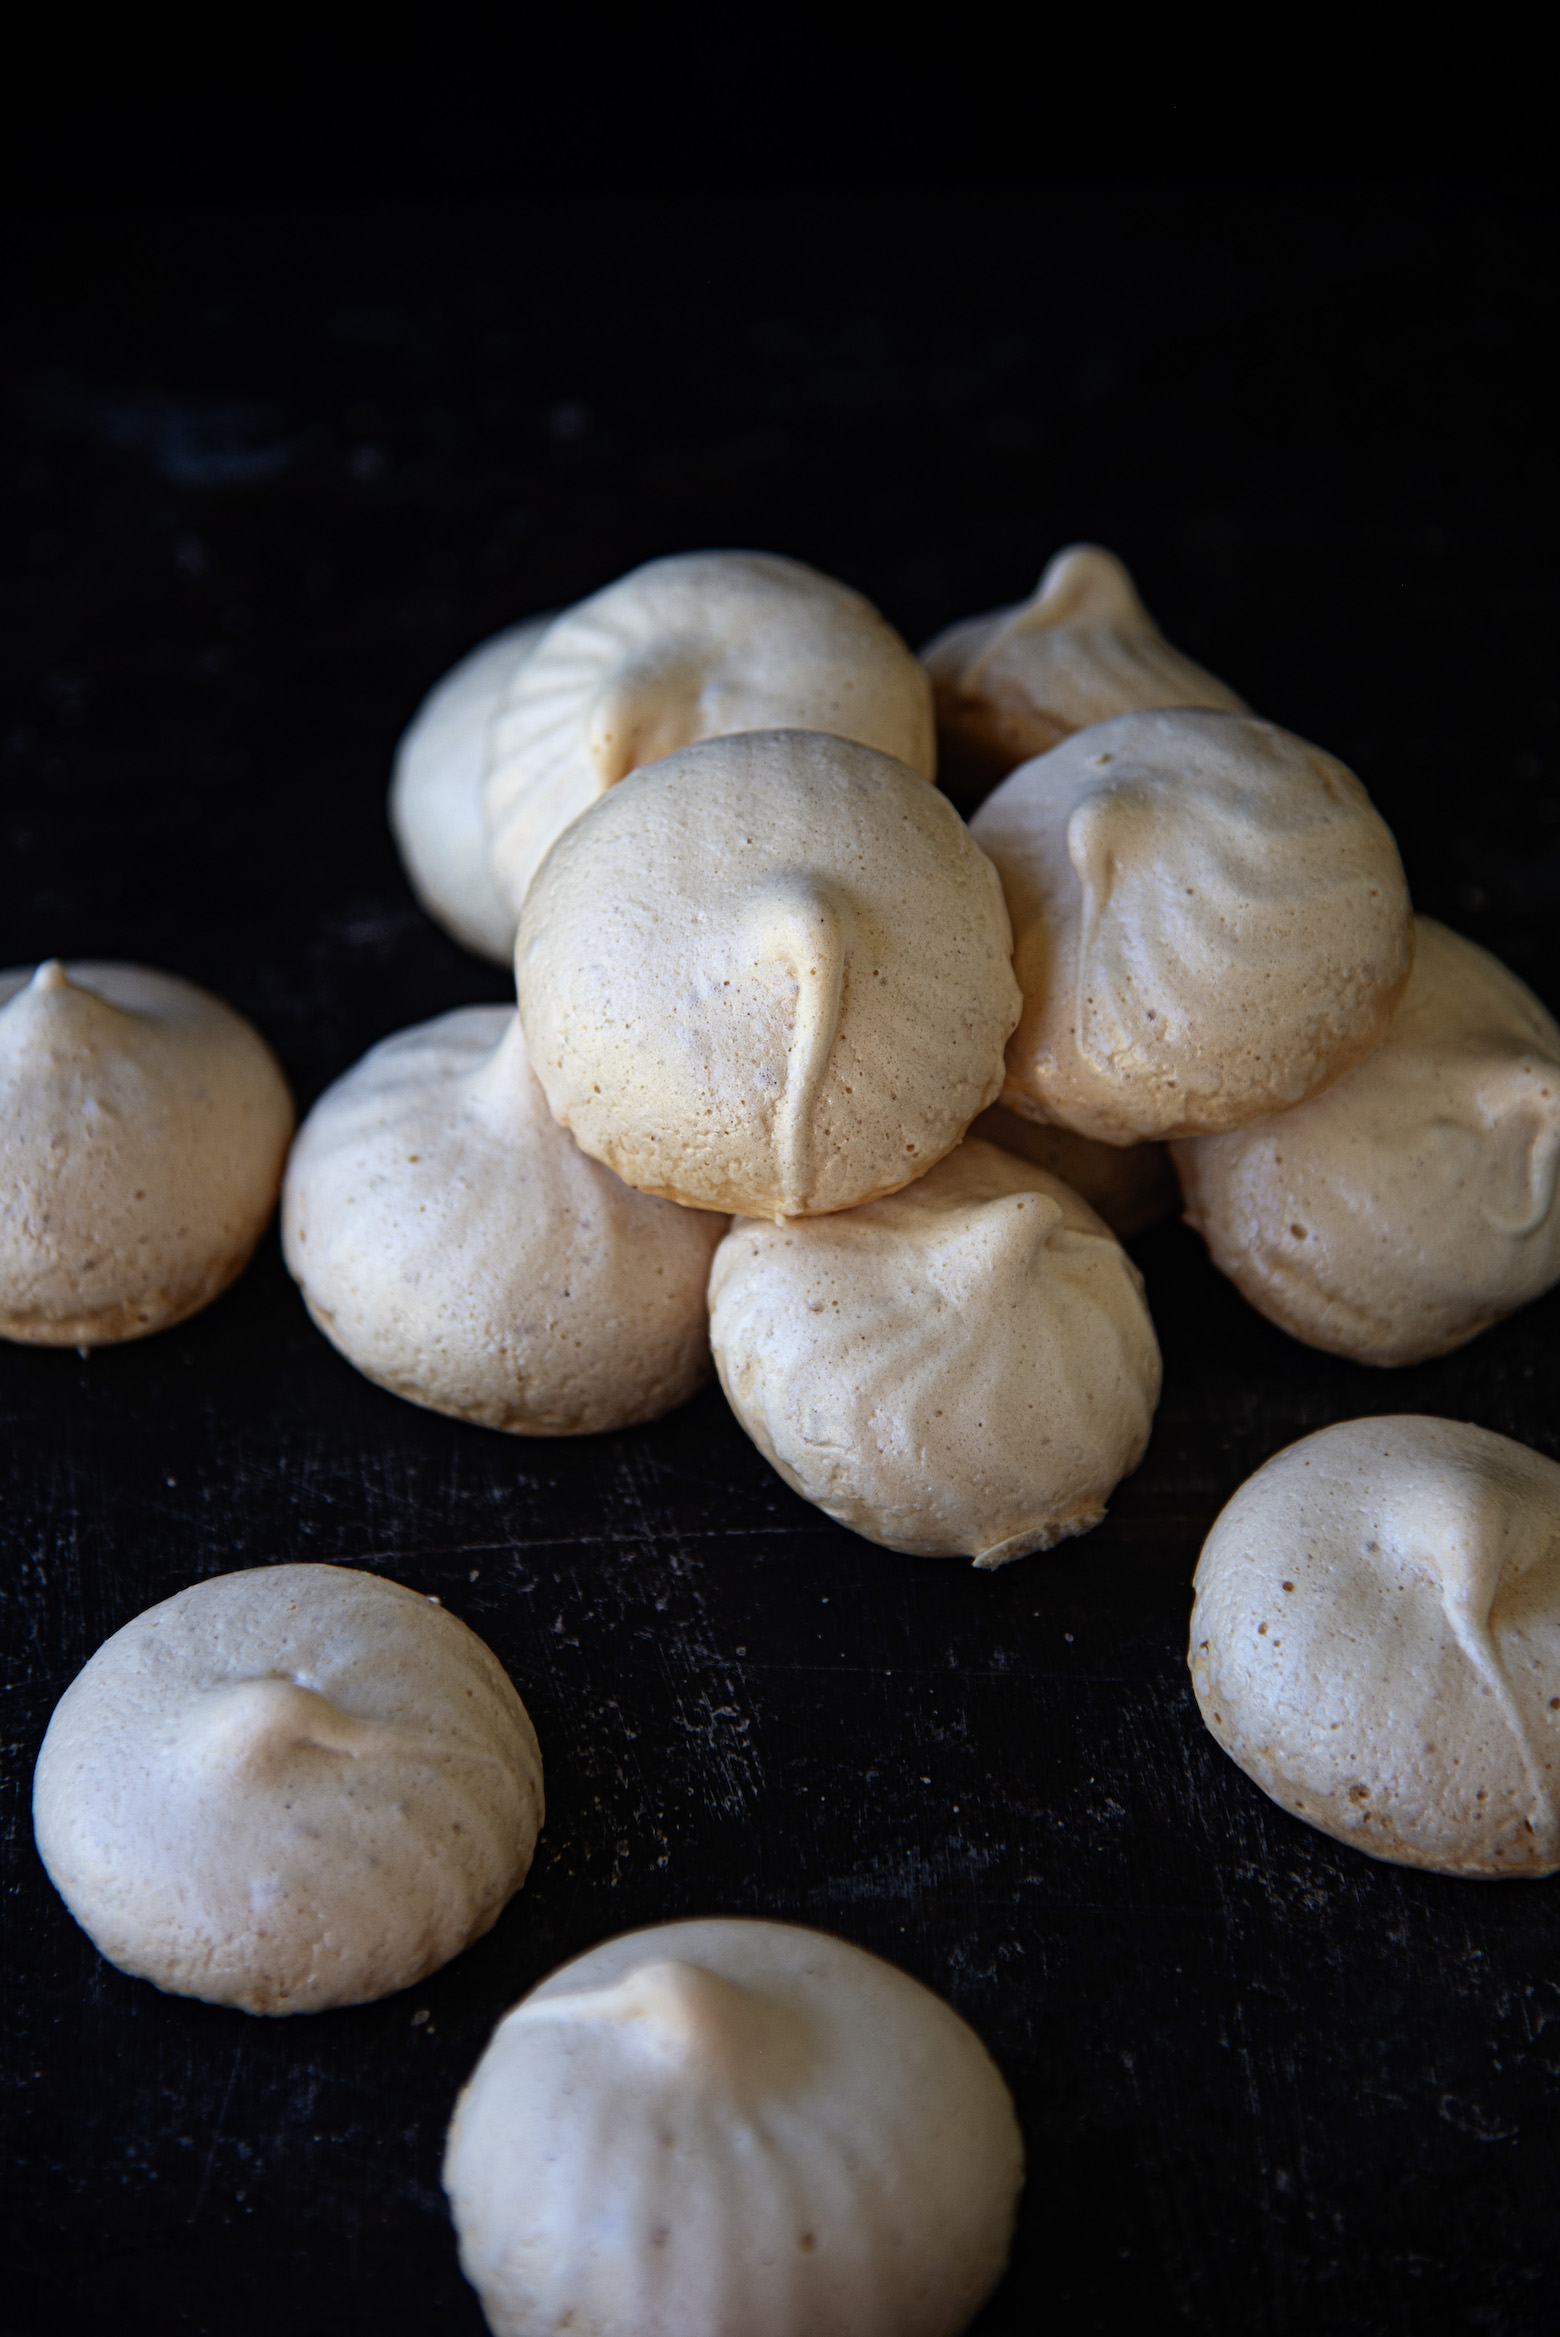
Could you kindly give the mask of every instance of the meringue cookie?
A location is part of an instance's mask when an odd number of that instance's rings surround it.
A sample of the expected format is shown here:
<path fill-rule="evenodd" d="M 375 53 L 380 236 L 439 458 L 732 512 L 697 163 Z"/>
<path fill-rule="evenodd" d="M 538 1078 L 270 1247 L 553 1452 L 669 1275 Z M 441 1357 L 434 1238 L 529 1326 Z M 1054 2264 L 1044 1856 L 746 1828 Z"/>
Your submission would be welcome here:
<path fill-rule="evenodd" d="M 1217 1520 L 1198 1561 L 1189 1659 L 1197 1702 L 1215 1739 L 1273 1800 L 1310 1824 L 1380 1859 L 1462 1876 L 1545 1875 L 1560 1865 L 1560 1465 L 1479 1426 L 1408 1415 L 1345 1422 L 1311 1435 L 1274 1457 L 1241 1487 Z"/>
<path fill-rule="evenodd" d="M 171 975 L 123 964 L 53 961 L 0 974 L 0 1334 L 17 1341 L 86 1347 L 138 1338 L 193 1315 L 224 1291 L 246 1264 L 274 1208 L 294 1113 L 276 1060 L 252 1026 L 215 997 Z"/>
<path fill-rule="evenodd" d="M 389 799 L 390 822 L 405 870 L 420 904 L 435 921 L 472 952 L 507 965 L 512 958 L 516 916 L 492 875 L 483 797 L 491 723 L 510 681 L 555 620 L 545 615 L 512 627 L 477 646 L 431 689 L 398 744 Z"/>
<path fill-rule="evenodd" d="M 1421 917 L 1411 978 L 1382 1044 L 1366 1062 L 1298 1109 L 1225 1135 L 1185 1141 L 1175 1148 L 1190 1223 L 1204 1236 L 1215 1262 L 1260 1312 L 1305 1343 L 1370 1364 L 1403 1366 L 1448 1352 L 1560 1281 L 1560 1209 L 1555 1205 L 1560 1148 L 1560 1028 L 1516 976 L 1475 944 Z"/>
<path fill-rule="evenodd" d="M 834 736 L 787 730 L 700 743 L 640 771 L 598 802 L 554 847 L 528 894 L 516 948 L 520 1011 L 532 1062 L 555 1117 L 628 1183 L 688 1205 L 780 1218 L 841 1209 L 905 1185 L 951 1148 L 1002 1084 L 1002 1048 L 1020 1009 L 1009 961 L 1010 929 L 996 875 L 945 798 L 894 758 Z"/>
<path fill-rule="evenodd" d="M 139 1615 L 100 1647 L 57 1704 L 34 1773 L 34 1822 L 40 1856 L 71 1913 L 110 1962 L 164 1990 L 263 2014 L 309 2012 L 378 1998 L 423 1978 L 489 1929 L 525 1877 L 543 1817 L 540 1757 L 528 1716 L 502 1668 L 483 1642 L 435 1601 L 373 1575 L 325 1564 L 284 1564 L 204 1580 Z"/>
<path fill-rule="evenodd" d="M 1236 693 L 1169 645 L 1149 615 L 1123 562 L 1101 547 L 1078 543 L 1054 555 L 1030 601 L 947 627 L 920 653 L 933 681 L 940 751 L 950 783 L 985 792 L 1021 762 L 1047 751 L 1073 732 L 1126 712 L 1184 706 L 1246 711 Z"/>
<path fill-rule="evenodd" d="M 513 678 L 492 724 L 485 802 L 493 868 L 504 895 L 518 912 L 537 866 L 559 834 L 630 771 L 696 742 L 733 733 L 784 728 L 833 733 L 895 756 L 930 780 L 935 774 L 935 739 L 928 679 L 900 638 L 864 597 L 796 561 L 757 553 L 713 552 L 653 560 L 563 614 Z"/>
<path fill-rule="evenodd" d="M 449 1014 L 383 1041 L 326 1093 L 306 1120 L 290 1159 L 283 1201 L 283 1252 L 317 1325 L 361 1372 L 408 1400 L 476 1423 L 521 1434 L 578 1434 L 653 1420 L 690 1396 L 710 1373 L 704 1286 L 726 1220 L 637 1194 L 581 1151 L 553 1120 L 529 1067 L 515 1010 L 478 1006 Z"/>
<path fill-rule="evenodd" d="M 456 2107 L 443 2170 L 464 2268 L 496 2337 L 566 2329 L 651 2337 L 957 2337 L 997 2281 L 1006 2260 L 1023 2172 L 1023 2146 L 1007 2088 L 977 2037 L 941 1998 L 893 1967 L 837 1938 L 775 1922 L 717 1919 L 663 1925 L 605 1943 L 556 1971 L 502 2021 Z"/>
<path fill-rule="evenodd" d="M 972 1125 L 970 1135 L 996 1145 L 1061 1179 L 1082 1197 L 1120 1239 L 1136 1235 L 1174 1214 L 1180 1205 L 1180 1191 L 1167 1145 L 1149 1143 L 1127 1146 L 1105 1144 L 1052 1124 L 1035 1122 L 998 1103 L 980 1115 Z"/>
<path fill-rule="evenodd" d="M 742 1425 L 788 1484 L 845 1526 L 893 1549 L 929 1556 L 969 1555 L 988 1569 L 1086 1531 L 1101 1521 L 1110 1490 L 1142 1460 L 1160 1387 L 1160 1358 L 1138 1271 L 1102 1222 L 1060 1179 L 973 1137 L 914 1185 L 886 1200 L 799 1226 L 734 1225 L 717 1253 L 710 1279 L 712 1341 L 723 1387 Z"/>
<path fill-rule="evenodd" d="M 1358 780 L 1330 755 L 1252 716 L 1190 710 L 1130 714 L 1096 725 L 1016 770 L 973 818 L 972 832 L 999 867 L 1012 917 L 1024 1016 L 1009 1046 L 1003 1101 L 1021 1113 L 1115 1144 L 1225 1130 L 1301 1102 L 1379 1045 L 1408 976 L 1413 941 L 1408 896 L 1395 844 Z"/>

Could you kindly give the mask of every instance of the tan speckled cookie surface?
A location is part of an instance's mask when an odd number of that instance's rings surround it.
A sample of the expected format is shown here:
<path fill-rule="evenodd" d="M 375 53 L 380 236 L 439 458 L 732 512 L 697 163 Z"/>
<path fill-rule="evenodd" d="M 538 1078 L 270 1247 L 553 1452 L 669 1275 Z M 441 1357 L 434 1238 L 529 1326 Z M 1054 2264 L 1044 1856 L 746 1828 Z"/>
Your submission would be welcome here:
<path fill-rule="evenodd" d="M 1223 1749 L 1282 1807 L 1341 1840 L 1386 1860 L 1468 1876 L 1544 1875 L 1560 1865 L 1560 1466 L 1528 1448 L 1473 1425 L 1415 1415 L 1341 1422 L 1285 1449 L 1249 1478 L 1220 1514 L 1199 1558 L 1188 1658 L 1201 1714 Z"/>
<path fill-rule="evenodd" d="M 785 731 L 723 738 L 684 750 L 627 778 L 561 837 L 532 886 L 519 928 L 517 979 L 528 1053 L 554 1113 L 586 1150 L 639 1188 L 700 1207 L 782 1218 L 845 1208 L 911 1181 L 952 1147 L 1002 1083 L 1002 1048 L 1020 1007 L 1009 961 L 1010 927 L 995 872 L 945 798 L 893 758 L 828 735 Z"/>

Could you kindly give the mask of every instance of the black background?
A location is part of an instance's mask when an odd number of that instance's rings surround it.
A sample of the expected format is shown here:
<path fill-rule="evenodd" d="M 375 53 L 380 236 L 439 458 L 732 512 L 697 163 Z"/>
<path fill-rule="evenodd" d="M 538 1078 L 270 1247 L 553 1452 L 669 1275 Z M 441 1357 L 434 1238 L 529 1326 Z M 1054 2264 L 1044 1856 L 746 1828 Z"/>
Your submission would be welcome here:
<path fill-rule="evenodd" d="M 1263 1457 L 1328 1420 L 1403 1409 L 1472 1419 L 1560 1454 L 1552 1298 L 1434 1366 L 1382 1375 L 1310 1354 L 1248 1313 L 1179 1226 L 1135 1243 L 1166 1355 L 1165 1395 L 1148 1459 L 1094 1535 L 991 1576 L 879 1552 L 817 1516 L 773 1479 L 712 1390 L 655 1428 L 582 1443 L 513 1441 L 420 1413 L 363 1382 L 310 1327 L 270 1237 L 238 1286 L 196 1321 L 96 1355 L 0 1349 L 0 1599 L 4 1600 L 5 2332 L 479 2332 L 439 2196 L 439 2147 L 454 2095 L 501 2010 L 562 1957 L 627 1926 L 696 1912 L 761 1912 L 819 1924 L 889 1955 L 946 1993 L 987 2038 L 1018 2095 L 1032 2166 L 1013 2269 L 979 2331 L 1110 2330 L 1131 2315 L 1214 2333 L 1548 2329 L 1560 2299 L 1560 1884 L 1466 1885 L 1371 1864 L 1274 1810 L 1202 1733 L 1183 1668 L 1190 1569 L 1217 1507 Z M 1061 542 L 1090 535 L 1123 553 L 1172 639 L 1361 773 L 1399 836 L 1417 905 L 1488 944 L 1560 1007 L 1560 771 L 1553 219 L 1545 198 L 1501 185 L 1134 182 L 804 196 L 795 189 L 248 205 L 24 204 L 6 229 L 1 960 L 122 955 L 207 983 L 268 1033 L 304 1105 L 383 1034 L 507 987 L 413 906 L 382 817 L 392 744 L 426 687 L 482 635 L 666 551 L 737 543 L 797 554 L 865 589 L 910 638 L 1025 591 Z M 54 1700 L 106 1633 L 202 1575 L 293 1558 L 366 1565 L 444 1597 L 505 1661 L 542 1737 L 550 1817 L 531 1880 L 488 1939 L 417 1991 L 365 2009 L 272 2024 L 160 1996 L 103 1965 L 48 1888 L 30 1843 L 30 1766 Z"/>

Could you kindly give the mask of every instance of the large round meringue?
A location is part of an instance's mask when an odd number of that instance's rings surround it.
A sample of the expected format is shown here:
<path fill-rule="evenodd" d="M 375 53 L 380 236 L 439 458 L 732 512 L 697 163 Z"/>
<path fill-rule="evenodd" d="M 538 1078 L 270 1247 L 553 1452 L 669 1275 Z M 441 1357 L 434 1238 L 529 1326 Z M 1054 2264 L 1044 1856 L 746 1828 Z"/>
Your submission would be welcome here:
<path fill-rule="evenodd" d="M 935 736 L 928 679 L 902 640 L 863 596 L 795 560 L 751 552 L 706 552 L 653 560 L 563 614 L 512 678 L 493 721 L 484 796 L 493 870 L 504 896 L 518 912 L 534 872 L 557 835 L 628 773 L 693 743 L 733 733 L 784 728 L 832 733 L 891 754 L 931 780 L 935 772 Z"/>
<path fill-rule="evenodd" d="M 978 2038 L 941 1998 L 890 1965 L 829 1935 L 766 1921 L 717 1919 L 669 1924 L 607 1942 L 556 1971 L 502 2021 L 456 2107 L 443 2172 L 465 2269 L 496 2337 L 571 2330 L 612 2337 L 957 2337 L 998 2279 L 1006 2259 L 1023 2172 L 1022 2143 L 1007 2088 Z"/>
<path fill-rule="evenodd" d="M 0 1336 L 19 1341 L 86 1347 L 138 1338 L 189 1317 L 217 1297 L 241 1272 L 271 1216 L 295 1116 L 285 1081 L 268 1047 L 249 1023 L 212 995 L 174 976 L 131 965 L 56 961 L 0 974 Z"/>
<path fill-rule="evenodd" d="M 1272 725 L 1244 715 L 1186 709 L 1130 714 L 1094 726 L 1014 771 L 974 817 L 971 831 L 998 866 L 1012 917 L 1024 1015 L 1009 1045 L 1003 1101 L 1022 1113 L 1118 1144 L 1225 1130 L 1301 1102 L 1378 1045 L 1407 979 L 1413 938 L 1406 885 L 1394 841 L 1357 778 L 1331 756 Z"/>
<path fill-rule="evenodd" d="M 857 1533 L 897 1550 L 929 1556 L 968 1555 L 988 1569 L 1086 1531 L 1101 1521 L 1111 1489 L 1142 1460 L 1160 1387 L 1160 1358 L 1138 1271 L 1101 1220 L 1059 1178 L 973 1137 L 925 1177 L 897 1195 L 845 1213 L 782 1228 L 736 1223 L 718 1251 L 710 1279 L 713 1349 L 728 1400 L 758 1447 L 794 1489 Z"/>
<path fill-rule="evenodd" d="M 1101 546 L 1076 543 L 1053 556 L 1028 602 L 950 625 L 920 652 L 933 684 L 941 762 L 946 780 L 966 792 L 985 792 L 1021 762 L 1048 750 L 1076 731 L 1126 712 L 1182 706 L 1246 710 L 1235 692 L 1171 646 L 1144 607 L 1125 564 Z"/>
<path fill-rule="evenodd" d="M 480 644 L 447 673 L 427 695 L 398 744 L 389 799 L 390 822 L 412 889 L 429 915 L 472 952 L 505 964 L 512 959 L 516 914 L 493 877 L 483 799 L 491 724 L 510 681 L 554 621 L 547 615 L 514 626 Z"/>
<path fill-rule="evenodd" d="M 1560 1866 L 1560 1464 L 1476 1425 L 1405 1415 L 1351 1421 L 1322 1430 L 1279 1453 L 1242 1486 L 1218 1517 L 1198 1563 L 1188 1659 L 1201 1714 L 1217 1741 L 1274 1801 L 1312 1825 L 1380 1859 L 1464 1876 L 1545 1875 Z"/>
<path fill-rule="evenodd" d="M 1363 1064 L 1298 1109 L 1225 1135 L 1183 1142 L 1174 1149 L 1190 1221 L 1203 1236 L 1216 1263 L 1261 1312 L 1300 1340 L 1327 1351 L 1381 1366 L 1406 1365 L 1448 1352 L 1560 1281 L 1560 1027 L 1516 976 L 1475 943 L 1421 917 L 1411 977 L 1382 1045 Z"/>
<path fill-rule="evenodd" d="M 543 1816 L 540 1756 L 526 1710 L 490 1649 L 435 1600 L 373 1575 L 326 1564 L 291 1564 L 232 1573 L 199 1583 L 139 1615 L 99 1648 L 56 1706 L 34 1773 L 34 1824 L 41 1858 L 72 1914 L 109 1961 L 165 1990 L 261 2014 L 310 2012 L 380 1997 L 423 1978 L 489 1929 L 525 1877 Z"/>
<path fill-rule="evenodd" d="M 523 1434 L 581 1434 L 653 1420 L 691 1395 L 710 1373 L 704 1286 L 726 1218 L 678 1208 L 635 1191 L 583 1153 L 549 1115 L 513 1008 L 477 1007 L 459 1010 L 386 1039 L 321 1097 L 303 1126 L 289 1162 L 283 1201 L 283 1251 L 317 1325 L 364 1375 L 415 1403 L 486 1426 Z"/>
<path fill-rule="evenodd" d="M 835 736 L 785 730 L 715 739 L 667 757 L 613 788 L 559 840 L 529 890 L 515 953 L 520 1009 L 531 1059 L 556 1119 L 630 1184 L 692 1206 L 782 1219 L 842 1209 L 905 1185 L 950 1149 L 1002 1085 L 1004 1043 L 1020 1009 L 1010 964 L 1011 932 L 997 876 L 948 801 L 899 760 Z"/>

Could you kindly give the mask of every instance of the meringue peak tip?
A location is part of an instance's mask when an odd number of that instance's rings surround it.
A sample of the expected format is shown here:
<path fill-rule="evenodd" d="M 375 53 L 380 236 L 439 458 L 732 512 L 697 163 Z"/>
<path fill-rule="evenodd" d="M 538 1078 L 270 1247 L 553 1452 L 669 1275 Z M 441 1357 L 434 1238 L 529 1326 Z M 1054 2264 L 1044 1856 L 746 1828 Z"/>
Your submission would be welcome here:
<path fill-rule="evenodd" d="M 1048 561 L 1023 615 L 1053 623 L 1090 619 L 1143 620 L 1147 617 L 1131 573 L 1122 559 L 1105 547 L 1088 541 L 1065 546 Z"/>
<path fill-rule="evenodd" d="M 787 2009 L 766 1996 L 697 1963 L 667 1959 L 638 1966 L 607 1988 L 564 1992 L 531 2000 L 518 2007 L 518 2017 L 618 2029 L 650 2048 L 656 2058 L 717 2074 L 760 2082 L 769 2064 L 789 2062 L 799 2041 Z"/>
<path fill-rule="evenodd" d="M 77 987 L 70 980 L 63 961 L 55 957 L 39 963 L 27 988 L 36 994 L 45 995 L 60 992 Z"/>

